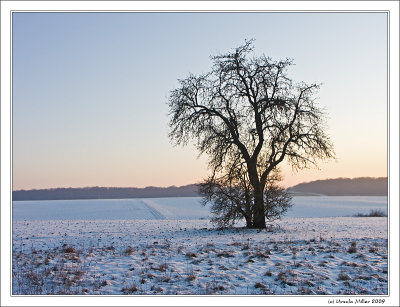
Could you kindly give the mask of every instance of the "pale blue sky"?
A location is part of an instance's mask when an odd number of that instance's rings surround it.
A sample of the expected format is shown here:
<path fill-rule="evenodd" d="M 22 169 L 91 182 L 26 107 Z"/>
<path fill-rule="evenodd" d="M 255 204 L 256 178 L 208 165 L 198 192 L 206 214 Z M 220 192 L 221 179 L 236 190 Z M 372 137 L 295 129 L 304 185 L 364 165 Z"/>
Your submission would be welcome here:
<path fill-rule="evenodd" d="M 293 58 L 296 64 L 289 73 L 296 81 L 323 82 L 318 103 L 327 110 L 329 132 L 334 142 L 338 159 L 329 163 L 321 163 L 320 169 L 293 174 L 287 167 L 283 168 L 286 186 L 309 180 L 339 177 L 387 176 L 387 89 L 387 15 L 383 13 L 13 13 L 13 189 L 91 186 L 158 186 L 181 185 L 199 181 L 207 175 L 206 158 L 198 159 L 193 147 L 173 147 L 168 140 L 168 111 L 166 103 L 169 92 L 177 85 L 177 79 L 186 77 L 189 72 L 199 73 L 208 71 L 211 65 L 209 56 L 238 46 L 247 38 L 255 38 L 255 54 L 265 54 L 274 58 Z"/>

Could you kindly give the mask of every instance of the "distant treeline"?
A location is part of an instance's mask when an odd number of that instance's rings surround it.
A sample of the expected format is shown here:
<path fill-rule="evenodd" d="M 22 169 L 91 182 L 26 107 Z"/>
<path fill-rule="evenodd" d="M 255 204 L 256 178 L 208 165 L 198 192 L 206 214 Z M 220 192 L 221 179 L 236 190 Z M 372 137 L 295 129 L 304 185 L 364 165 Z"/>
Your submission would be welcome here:
<path fill-rule="evenodd" d="M 330 196 L 388 196 L 388 178 L 386 177 L 373 178 L 369 177 L 361 177 L 352 179 L 347 178 L 343 178 L 320 180 L 299 184 L 288 189 L 297 193 L 303 193 L 320 194 Z"/>
<path fill-rule="evenodd" d="M 62 200 L 85 199 L 112 199 L 135 198 L 179 197 L 195 197 L 200 196 L 198 192 L 198 185 L 192 184 L 179 187 L 174 186 L 163 188 L 157 187 L 135 188 L 116 188 L 98 187 L 76 188 L 62 188 L 29 190 L 21 190 L 13 191 L 13 201 L 32 200 Z M 388 177 L 375 178 L 364 177 L 355 179 L 344 178 L 321 180 L 299 184 L 288 189 L 296 195 L 313 195 L 318 194 L 330 196 L 386 196 L 388 187 Z"/>
<path fill-rule="evenodd" d="M 164 188 L 156 187 L 137 188 L 99 187 L 75 188 L 59 188 L 49 189 L 27 190 L 21 190 L 13 191 L 13 201 L 34 200 L 62 200 L 85 199 L 112 199 L 135 198 L 145 198 L 168 197 L 186 197 L 199 196 L 198 192 L 198 186 L 194 184 L 178 187 L 173 186 Z"/>

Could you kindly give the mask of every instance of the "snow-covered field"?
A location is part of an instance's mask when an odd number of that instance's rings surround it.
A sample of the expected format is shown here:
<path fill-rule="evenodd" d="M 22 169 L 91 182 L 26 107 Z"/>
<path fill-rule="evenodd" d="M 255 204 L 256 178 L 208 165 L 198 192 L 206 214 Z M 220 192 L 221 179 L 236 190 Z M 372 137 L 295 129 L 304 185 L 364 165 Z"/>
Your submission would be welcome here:
<path fill-rule="evenodd" d="M 200 206 L 197 198 L 61 201 L 13 202 L 13 294 L 55 294 L 134 295 L 217 295 L 221 294 L 262 295 L 292 294 L 297 295 L 344 295 L 377 295 L 388 294 L 387 217 L 351 217 L 357 213 L 367 213 L 372 209 L 386 210 L 386 198 L 356 198 L 301 197 L 296 199 L 292 214 L 273 224 L 270 230 L 226 229 L 216 229 L 207 219 L 209 209 Z M 297 203 L 304 215 L 308 207 L 311 217 L 293 217 Z M 320 210 L 325 205 L 326 210 Z"/>
<path fill-rule="evenodd" d="M 39 201 L 19 201 L 13 203 L 13 220 L 82 220 L 105 219 L 197 219 L 208 218 L 209 214 L 209 209 L 200 205 L 200 197 L 185 197 L 183 198 L 159 198 L 137 199 L 111 199 L 77 200 Z M 341 196 L 337 197 L 315 196 L 302 196 L 293 198 L 293 206 L 286 215 L 286 217 L 320 217 L 343 216 L 352 216 L 358 213 L 367 214 L 372 210 L 380 210 L 387 213 L 387 197 L 361 197 Z"/>

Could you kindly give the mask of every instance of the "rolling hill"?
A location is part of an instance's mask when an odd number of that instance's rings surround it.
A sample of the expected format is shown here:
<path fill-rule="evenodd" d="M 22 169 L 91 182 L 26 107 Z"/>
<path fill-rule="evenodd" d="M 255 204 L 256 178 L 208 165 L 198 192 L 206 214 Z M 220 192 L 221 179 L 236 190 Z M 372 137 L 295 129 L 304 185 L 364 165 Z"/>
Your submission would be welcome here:
<path fill-rule="evenodd" d="M 341 178 L 320 180 L 299 184 L 288 189 L 295 194 L 309 194 L 307 195 L 317 194 L 329 196 L 384 196 L 388 195 L 388 177 L 382 177 L 376 178 L 368 177 L 362 177 L 358 178 Z"/>

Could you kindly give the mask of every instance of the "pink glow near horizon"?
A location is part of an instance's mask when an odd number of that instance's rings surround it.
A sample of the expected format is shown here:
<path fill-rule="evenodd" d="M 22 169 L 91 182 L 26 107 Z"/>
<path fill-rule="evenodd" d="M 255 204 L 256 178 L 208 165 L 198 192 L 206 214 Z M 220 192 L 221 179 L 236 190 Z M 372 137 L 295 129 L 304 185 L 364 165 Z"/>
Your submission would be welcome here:
<path fill-rule="evenodd" d="M 263 14 L 241 13 L 241 23 L 237 22 L 237 14 L 172 14 L 166 13 L 98 14 L 14 13 L 13 21 L 13 190 L 42 188 L 99 186 L 112 187 L 179 186 L 199 182 L 208 175 L 206 156 L 196 160 L 198 153 L 193 146 L 173 147 L 168 140 L 168 111 L 166 103 L 169 91 L 176 87 L 178 78 L 185 78 L 189 72 L 196 74 L 210 70 L 209 56 L 223 52 L 241 44 L 247 38 L 255 38 L 255 54 L 265 54 L 275 59 L 293 57 L 296 64 L 289 74 L 296 80 L 323 83 L 317 102 L 326 109 L 328 132 L 335 146 L 337 161 L 319 163 L 320 170 L 303 170 L 292 174 L 290 167 L 282 165 L 283 185 L 287 187 L 319 179 L 346 177 L 387 177 L 387 13 L 330 13 Z"/>

